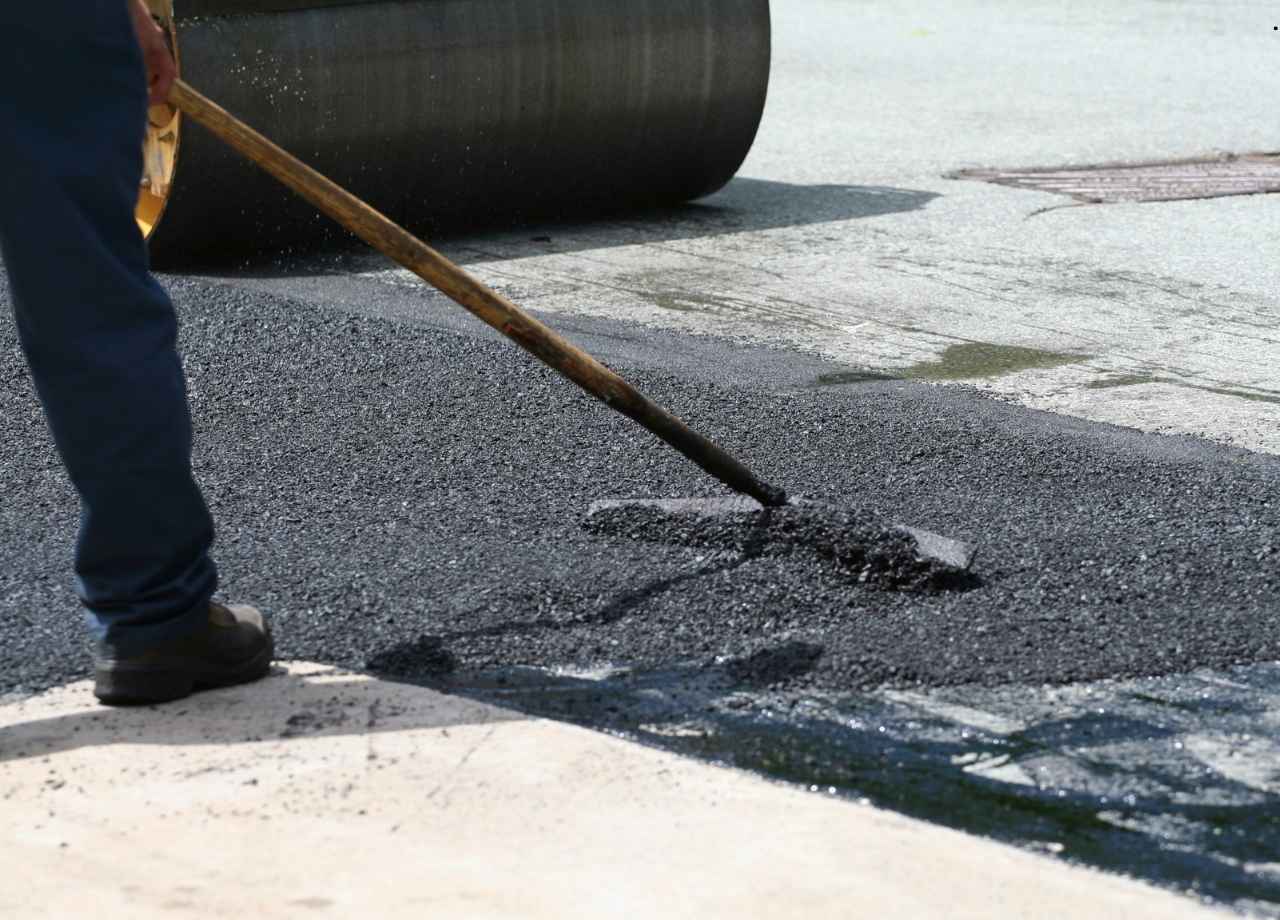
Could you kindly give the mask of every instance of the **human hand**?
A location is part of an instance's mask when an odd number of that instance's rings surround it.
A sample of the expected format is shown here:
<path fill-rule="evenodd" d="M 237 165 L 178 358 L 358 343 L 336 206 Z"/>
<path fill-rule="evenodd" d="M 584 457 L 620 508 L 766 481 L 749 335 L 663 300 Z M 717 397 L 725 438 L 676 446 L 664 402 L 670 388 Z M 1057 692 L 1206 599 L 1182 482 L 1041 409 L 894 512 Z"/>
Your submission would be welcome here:
<path fill-rule="evenodd" d="M 144 0 L 127 0 L 135 33 L 142 53 L 147 74 L 150 104 L 155 105 L 166 102 L 173 83 L 177 76 L 177 69 L 164 32 L 155 22 Z"/>

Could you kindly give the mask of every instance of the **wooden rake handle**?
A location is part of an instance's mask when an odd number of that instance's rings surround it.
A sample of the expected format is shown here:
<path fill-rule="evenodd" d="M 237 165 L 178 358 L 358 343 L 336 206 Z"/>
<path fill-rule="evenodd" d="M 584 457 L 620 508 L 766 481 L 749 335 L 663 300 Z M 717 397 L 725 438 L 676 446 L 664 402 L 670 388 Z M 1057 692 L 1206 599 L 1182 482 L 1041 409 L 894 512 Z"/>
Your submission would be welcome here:
<path fill-rule="evenodd" d="M 785 492 L 759 479 L 744 465 L 713 442 L 689 429 L 683 422 L 641 394 L 625 380 L 350 193 L 301 162 L 178 79 L 170 93 L 170 103 L 371 246 L 422 278 L 466 309 L 610 407 L 631 418 L 733 490 L 752 496 L 768 508 L 783 505 L 787 500 Z"/>

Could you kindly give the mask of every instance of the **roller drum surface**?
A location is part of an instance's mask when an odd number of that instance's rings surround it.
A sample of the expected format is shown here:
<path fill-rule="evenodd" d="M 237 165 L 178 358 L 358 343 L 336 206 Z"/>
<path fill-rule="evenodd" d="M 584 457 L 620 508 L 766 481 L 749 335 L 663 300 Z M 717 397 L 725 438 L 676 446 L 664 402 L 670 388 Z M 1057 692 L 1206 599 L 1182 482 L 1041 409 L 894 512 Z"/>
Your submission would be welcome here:
<path fill-rule="evenodd" d="M 246 121 L 262 126 L 283 146 L 416 233 L 491 226 L 690 200 L 711 193 L 731 179 L 751 147 L 764 108 L 770 65 L 769 0 L 413 0 L 406 2 L 178 0 L 175 23 L 182 73 Z M 153 253 L 162 261 L 197 259 L 224 253 L 302 244 L 330 231 L 327 223 L 196 126 L 184 122 L 167 207 L 152 236 Z"/>

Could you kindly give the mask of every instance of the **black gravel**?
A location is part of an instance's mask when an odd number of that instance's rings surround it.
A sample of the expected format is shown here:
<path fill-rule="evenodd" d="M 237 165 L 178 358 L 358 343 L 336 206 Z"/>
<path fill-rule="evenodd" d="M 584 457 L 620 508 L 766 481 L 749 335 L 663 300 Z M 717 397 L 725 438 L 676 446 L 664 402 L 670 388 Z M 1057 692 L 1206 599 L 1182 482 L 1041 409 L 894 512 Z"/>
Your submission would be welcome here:
<path fill-rule="evenodd" d="M 814 362 L 791 354 L 668 337 L 618 324 L 597 324 L 618 340 L 645 339 L 685 358 L 678 377 L 657 360 L 620 364 L 646 390 L 790 491 L 981 544 L 970 590 L 889 591 L 856 581 L 846 568 L 817 554 L 743 554 L 732 549 L 655 543 L 586 532 L 580 520 L 590 501 L 604 498 L 719 494 L 716 487 L 685 461 L 511 347 L 484 334 L 359 317 L 224 286 L 174 280 L 197 428 L 197 470 L 219 525 L 224 597 L 258 603 L 275 619 L 281 655 L 360 667 L 370 663 L 408 677 L 514 666 L 714 664 L 746 683 L 822 688 L 1046 682 L 1164 674 L 1280 658 L 1278 461 L 1189 439 L 1157 437 L 1028 411 L 955 389 L 882 380 L 837 387 L 774 385 L 775 370 L 746 383 L 718 369 L 803 367 Z M 5 305 L 0 320 L 0 691 L 38 687 L 86 674 L 86 648 L 68 574 L 77 507 L 51 449 Z"/>

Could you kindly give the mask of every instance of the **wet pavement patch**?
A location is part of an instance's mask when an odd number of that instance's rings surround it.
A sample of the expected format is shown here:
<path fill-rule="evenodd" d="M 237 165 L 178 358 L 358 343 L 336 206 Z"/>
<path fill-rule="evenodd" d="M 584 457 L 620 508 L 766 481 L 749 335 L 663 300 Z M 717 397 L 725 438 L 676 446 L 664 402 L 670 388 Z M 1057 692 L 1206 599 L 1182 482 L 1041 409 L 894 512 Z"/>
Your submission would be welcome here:
<path fill-rule="evenodd" d="M 994 378 L 1029 370 L 1050 369 L 1086 362 L 1090 355 L 980 342 L 970 342 L 948 346 L 936 359 L 919 362 L 889 374 L 866 371 L 840 371 L 819 375 L 815 381 L 818 386 L 838 386 L 890 380 L 957 381 Z"/>
<path fill-rule="evenodd" d="M 1089 359 L 1088 355 L 1056 352 L 1033 348 L 976 342 L 948 346 L 937 360 L 917 363 L 899 372 L 902 378 L 929 381 L 978 379 L 998 377 L 1027 370 L 1055 368 L 1083 362 Z"/>
<path fill-rule="evenodd" d="M 947 178 L 976 180 L 1020 188 L 1066 195 L 1085 203 L 1150 202 L 1208 198 L 1280 192 L 1280 153 L 1232 154 L 1209 158 L 1071 167 L 1056 169 L 1037 168 L 1000 170 L 992 169 L 966 169 L 949 174 Z"/>
<path fill-rule="evenodd" d="M 1264 391 L 1257 391 L 1231 387 L 1218 387 L 1200 384 L 1195 384 L 1169 377 L 1145 374 L 1131 374 L 1106 377 L 1085 384 L 1085 389 L 1113 389 L 1154 384 L 1161 384 L 1242 399 L 1247 401 L 1268 403 L 1280 405 L 1280 393 Z"/>

